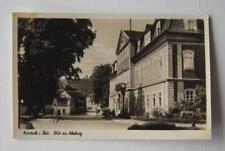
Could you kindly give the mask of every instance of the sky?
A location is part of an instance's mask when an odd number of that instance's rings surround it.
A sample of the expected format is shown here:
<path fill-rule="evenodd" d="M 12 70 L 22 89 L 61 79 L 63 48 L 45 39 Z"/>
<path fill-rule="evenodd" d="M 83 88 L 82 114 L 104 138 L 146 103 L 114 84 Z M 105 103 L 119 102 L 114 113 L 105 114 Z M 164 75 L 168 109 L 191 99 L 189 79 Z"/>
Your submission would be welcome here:
<path fill-rule="evenodd" d="M 76 65 L 82 69 L 82 73 L 80 75 L 81 78 L 84 78 L 86 75 L 89 76 L 91 75 L 93 70 L 95 66 L 103 64 L 112 63 L 116 60 L 116 56 L 115 53 L 119 36 L 121 30 L 129 30 L 129 28 L 130 24 L 129 19 L 112 20 L 106 19 L 92 19 L 93 28 L 96 32 L 96 37 L 94 41 L 92 46 L 89 49 L 85 50 L 84 58 L 82 58 L 80 63 Z M 132 29 L 132 30 L 143 31 L 145 28 L 146 24 L 148 24 L 152 22 L 152 20 L 143 20 L 137 19 L 131 21 Z"/>

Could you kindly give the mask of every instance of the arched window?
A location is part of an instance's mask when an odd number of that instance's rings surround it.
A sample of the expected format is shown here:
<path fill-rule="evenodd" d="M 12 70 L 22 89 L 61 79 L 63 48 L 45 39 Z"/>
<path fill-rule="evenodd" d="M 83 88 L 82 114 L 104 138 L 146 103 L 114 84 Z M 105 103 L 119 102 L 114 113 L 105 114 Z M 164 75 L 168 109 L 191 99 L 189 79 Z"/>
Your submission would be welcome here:
<path fill-rule="evenodd" d="M 156 105 L 156 97 L 154 92 L 153 94 L 153 107 L 157 106 Z"/>
<path fill-rule="evenodd" d="M 159 92 L 159 106 L 162 106 L 162 101 L 161 92 Z"/>
<path fill-rule="evenodd" d="M 183 69 L 186 70 L 194 70 L 194 51 L 192 50 L 184 50 L 183 53 Z"/>

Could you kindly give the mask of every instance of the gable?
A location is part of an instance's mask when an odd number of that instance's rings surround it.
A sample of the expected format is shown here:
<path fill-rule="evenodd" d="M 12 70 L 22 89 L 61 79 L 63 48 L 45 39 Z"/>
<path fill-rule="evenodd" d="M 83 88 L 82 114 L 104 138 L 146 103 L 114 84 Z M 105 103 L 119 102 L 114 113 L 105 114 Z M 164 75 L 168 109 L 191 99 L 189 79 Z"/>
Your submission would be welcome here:
<path fill-rule="evenodd" d="M 116 50 L 116 54 L 120 54 L 119 53 L 124 46 L 129 42 L 129 38 L 124 31 L 121 31 L 119 37 Z"/>

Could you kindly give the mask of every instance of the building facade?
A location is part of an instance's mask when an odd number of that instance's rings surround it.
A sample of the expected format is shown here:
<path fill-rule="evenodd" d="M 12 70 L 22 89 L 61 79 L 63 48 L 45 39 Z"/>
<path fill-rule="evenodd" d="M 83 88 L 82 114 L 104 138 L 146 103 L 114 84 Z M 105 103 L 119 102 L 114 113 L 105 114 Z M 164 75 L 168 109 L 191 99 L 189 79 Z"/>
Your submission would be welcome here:
<path fill-rule="evenodd" d="M 81 79 L 72 80 L 69 82 L 69 86 L 77 93 L 75 94 L 80 94 L 78 95 L 74 95 L 73 99 L 77 100 L 75 103 L 76 108 L 77 106 L 76 113 L 83 113 L 87 111 L 92 111 L 95 105 L 93 99 L 93 92 L 94 94 L 93 85 L 93 80 L 90 78 L 86 78 L 88 77 Z"/>
<path fill-rule="evenodd" d="M 152 116 L 153 111 L 158 110 L 167 112 L 174 107 L 175 102 L 178 101 L 190 99 L 194 99 L 195 95 L 195 89 L 197 85 L 205 87 L 205 58 L 204 31 L 204 24 L 203 20 L 187 20 L 179 19 L 175 20 L 167 19 L 158 19 L 152 24 L 146 25 L 145 31 L 128 31 L 122 30 L 120 34 L 116 51 L 117 59 L 112 65 L 113 71 L 110 83 L 110 89 L 109 108 L 119 114 L 123 108 L 128 113 L 132 115 L 145 115 Z M 120 93 L 115 90 L 115 85 L 122 83 L 126 85 L 126 91 L 124 99 Z"/>

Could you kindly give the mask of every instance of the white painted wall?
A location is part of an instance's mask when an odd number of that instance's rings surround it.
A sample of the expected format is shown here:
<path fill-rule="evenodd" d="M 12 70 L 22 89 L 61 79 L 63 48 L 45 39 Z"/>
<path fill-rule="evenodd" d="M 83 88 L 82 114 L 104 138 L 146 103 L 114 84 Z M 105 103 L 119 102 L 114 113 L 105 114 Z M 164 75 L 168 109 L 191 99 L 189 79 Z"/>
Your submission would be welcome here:
<path fill-rule="evenodd" d="M 137 150 L 146 151 L 152 150 L 161 151 L 209 151 L 213 150 L 218 151 L 223 151 L 225 147 L 225 99 L 225 77 L 224 59 L 225 57 L 225 29 L 224 12 L 225 0 L 75 0 L 71 1 L 53 0 L 0 0 L 0 67 L 1 71 L 0 78 L 0 150 L 3 151 L 52 151 L 50 150 L 59 151 L 69 149 L 69 150 L 96 151 L 104 150 L 111 151 L 122 151 L 126 150 L 133 151 Z M 11 32 L 12 28 L 11 15 L 13 11 L 23 11 L 63 12 L 116 13 L 137 13 L 160 14 L 209 14 L 211 18 L 211 29 L 210 33 L 211 37 L 212 87 L 212 117 L 213 139 L 208 141 L 120 141 L 100 140 L 96 141 L 90 140 L 25 140 L 18 140 L 12 138 L 12 71 L 12 47 L 11 42 L 12 36 Z"/>
<path fill-rule="evenodd" d="M 138 88 L 140 85 L 141 84 L 143 86 L 147 86 L 151 84 L 155 84 L 156 83 L 167 79 L 168 69 L 168 65 L 167 61 L 168 55 L 168 47 L 167 42 L 159 47 L 151 53 L 150 53 L 146 56 L 136 63 L 134 65 L 134 88 Z"/>
<path fill-rule="evenodd" d="M 144 95 L 145 111 L 146 113 L 148 110 L 151 115 L 154 110 L 158 109 L 162 111 L 168 111 L 169 106 L 168 105 L 168 90 L 167 92 L 168 86 L 168 82 L 164 82 L 159 84 L 147 87 L 144 87 L 142 90 L 142 95 Z M 147 95 L 149 95 L 149 106 L 147 109 Z M 159 100 L 159 93 L 161 93 L 161 105 L 160 107 Z M 134 93 L 137 99 L 138 94 L 138 90 L 135 90 Z M 153 92 L 155 95 L 155 105 L 154 107 L 153 100 Z"/>

